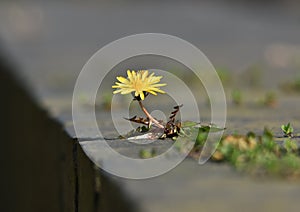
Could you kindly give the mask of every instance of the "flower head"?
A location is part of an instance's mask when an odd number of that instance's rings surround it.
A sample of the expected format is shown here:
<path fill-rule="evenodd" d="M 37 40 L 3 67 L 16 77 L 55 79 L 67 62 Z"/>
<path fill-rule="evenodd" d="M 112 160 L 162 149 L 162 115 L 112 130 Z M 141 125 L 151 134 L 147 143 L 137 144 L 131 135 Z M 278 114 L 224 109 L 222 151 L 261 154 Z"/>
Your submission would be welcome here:
<path fill-rule="evenodd" d="M 117 77 L 118 82 L 114 83 L 116 84 L 111 87 L 114 88 L 118 88 L 112 93 L 117 94 L 115 93 L 128 94 L 134 92 L 134 96 L 136 97 L 140 97 L 141 100 L 144 100 L 145 96 L 144 92 L 150 93 L 154 95 L 157 95 L 156 91 L 157 92 L 162 93 L 166 93 L 160 89 L 161 86 L 165 86 L 167 84 L 157 84 L 159 83 L 162 76 L 154 76 L 154 73 L 149 74 L 148 70 L 141 70 L 137 72 L 128 70 L 127 71 L 127 79 L 121 76 Z"/>

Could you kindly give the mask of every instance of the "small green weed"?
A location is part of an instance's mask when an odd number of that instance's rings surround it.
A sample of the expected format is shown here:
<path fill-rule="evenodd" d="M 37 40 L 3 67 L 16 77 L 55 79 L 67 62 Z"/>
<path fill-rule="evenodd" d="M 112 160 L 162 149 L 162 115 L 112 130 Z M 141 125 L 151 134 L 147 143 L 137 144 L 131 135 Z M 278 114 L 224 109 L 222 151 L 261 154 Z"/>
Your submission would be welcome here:
<path fill-rule="evenodd" d="M 283 132 L 285 137 L 289 137 L 289 138 L 293 137 L 293 132 L 294 130 L 290 123 L 289 123 L 285 125 L 283 125 L 281 126 L 282 132 Z"/>
<path fill-rule="evenodd" d="M 223 85 L 226 86 L 230 85 L 232 81 L 232 77 L 228 69 L 224 68 L 217 68 L 216 70 L 219 77 Z"/>
<path fill-rule="evenodd" d="M 232 89 L 231 97 L 232 95 L 232 100 L 233 104 L 238 106 L 242 104 L 242 100 L 243 100 L 242 96 L 242 92 L 240 90 L 236 89 L 234 89 L 233 91 Z"/>
<path fill-rule="evenodd" d="M 294 80 L 288 81 L 281 84 L 280 87 L 281 90 L 287 93 L 300 93 L 300 77 L 296 77 Z"/>
<path fill-rule="evenodd" d="M 271 108 L 275 108 L 276 107 L 278 103 L 278 99 L 276 93 L 271 91 L 269 92 L 267 92 L 264 97 L 263 99 L 259 100 L 260 105 Z"/>
<path fill-rule="evenodd" d="M 155 157 L 157 154 L 155 149 L 153 147 L 152 149 L 148 150 L 150 149 L 142 149 L 139 154 L 140 156 L 140 158 L 145 159 L 147 159 Z"/>
<path fill-rule="evenodd" d="M 213 156 L 211 160 L 228 162 L 234 166 L 237 170 L 251 175 L 264 177 L 268 176 L 281 178 L 296 179 L 300 179 L 300 158 L 298 154 L 298 147 L 294 140 L 288 139 L 281 144 L 277 143 L 274 138 L 271 131 L 266 128 L 261 136 L 257 136 L 253 133 L 248 133 L 248 135 L 229 135 L 224 137 Z"/>

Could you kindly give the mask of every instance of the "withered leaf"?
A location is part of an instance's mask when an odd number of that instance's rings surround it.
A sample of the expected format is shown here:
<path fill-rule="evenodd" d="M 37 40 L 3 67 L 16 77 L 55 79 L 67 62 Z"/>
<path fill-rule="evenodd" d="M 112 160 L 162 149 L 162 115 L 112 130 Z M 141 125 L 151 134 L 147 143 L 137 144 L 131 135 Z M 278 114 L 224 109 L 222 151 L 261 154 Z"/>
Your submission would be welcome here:
<path fill-rule="evenodd" d="M 125 119 L 130 121 L 133 122 L 146 125 L 148 126 L 149 124 L 149 119 L 148 118 L 138 117 L 137 119 L 137 116 L 135 116 L 131 118 L 125 118 Z"/>

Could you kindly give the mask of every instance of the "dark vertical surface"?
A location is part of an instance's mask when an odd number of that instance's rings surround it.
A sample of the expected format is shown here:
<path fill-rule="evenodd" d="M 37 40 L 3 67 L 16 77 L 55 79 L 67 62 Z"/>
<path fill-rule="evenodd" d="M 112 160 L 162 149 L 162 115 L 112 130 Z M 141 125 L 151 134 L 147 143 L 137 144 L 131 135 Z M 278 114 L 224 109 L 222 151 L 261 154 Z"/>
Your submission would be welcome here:
<path fill-rule="evenodd" d="M 1 86 L 0 90 L 1 100 L 0 112 L 1 120 L 1 138 L 0 142 L 1 173 L 0 177 L 1 185 L 1 198 L 0 211 L 59 211 L 60 206 L 59 201 L 60 197 L 59 192 L 59 158 L 58 143 L 55 139 L 57 136 L 54 123 L 48 120 L 45 111 L 39 109 L 14 77 L 12 73 L 11 68 L 1 56 L 0 72 L 1 80 Z"/>

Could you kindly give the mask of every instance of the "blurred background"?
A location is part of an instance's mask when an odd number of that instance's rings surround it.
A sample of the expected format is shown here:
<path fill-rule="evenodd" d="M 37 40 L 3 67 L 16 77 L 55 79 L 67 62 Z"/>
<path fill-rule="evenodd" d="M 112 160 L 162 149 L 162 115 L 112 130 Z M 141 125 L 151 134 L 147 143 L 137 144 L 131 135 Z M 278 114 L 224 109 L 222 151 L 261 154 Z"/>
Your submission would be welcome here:
<path fill-rule="evenodd" d="M 300 78 L 300 48 L 299 44 L 300 26 L 300 2 L 290 0 L 256 1 L 218 0 L 208 1 L 137 1 L 133 0 L 121 1 L 10 1 L 1 0 L 0 5 L 0 29 L 1 51 L 9 55 L 27 76 L 34 79 L 36 92 L 55 91 L 58 86 L 63 86 L 66 91 L 72 90 L 75 80 L 85 62 L 99 49 L 110 42 L 122 37 L 138 33 L 153 32 L 170 34 L 189 41 L 203 51 L 219 72 L 224 81 L 233 87 L 238 87 L 246 85 L 255 86 L 271 89 L 276 89 L 284 83 L 283 90 L 292 90 L 293 85 L 287 83 L 297 78 L 299 84 Z"/>

